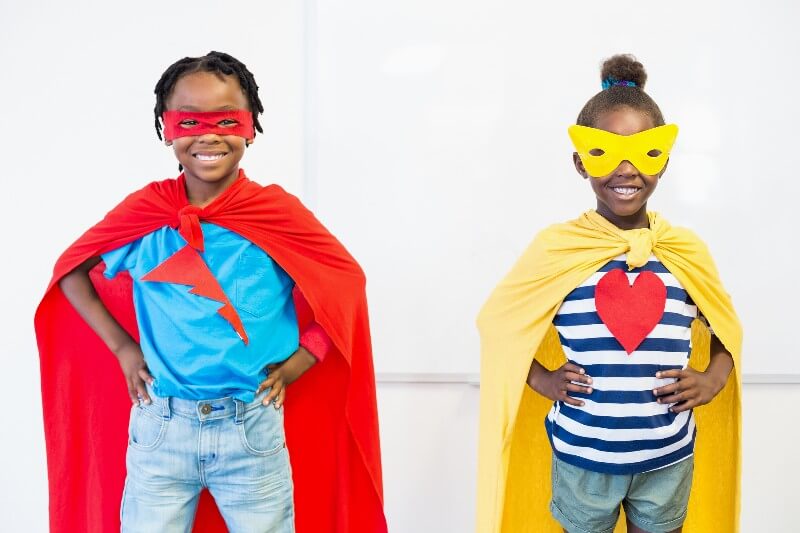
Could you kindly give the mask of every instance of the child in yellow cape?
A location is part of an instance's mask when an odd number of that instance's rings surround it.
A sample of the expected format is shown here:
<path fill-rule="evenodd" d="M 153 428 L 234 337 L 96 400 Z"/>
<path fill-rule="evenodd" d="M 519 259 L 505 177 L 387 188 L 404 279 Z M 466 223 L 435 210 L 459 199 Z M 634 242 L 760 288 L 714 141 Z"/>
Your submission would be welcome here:
<path fill-rule="evenodd" d="M 586 103 L 570 133 L 576 148 L 575 168 L 593 186 L 598 207 L 569 222 L 552 226 L 539 233 L 483 307 L 478 318 L 481 341 L 481 388 L 477 525 L 478 533 L 616 532 L 738 532 L 740 469 L 741 326 L 706 246 L 691 230 L 671 226 L 661 215 L 646 210 L 647 201 L 664 173 L 677 126 L 666 125 L 657 104 L 643 91 L 646 73 L 633 56 L 621 55 L 607 59 L 602 68 L 603 90 Z"/>

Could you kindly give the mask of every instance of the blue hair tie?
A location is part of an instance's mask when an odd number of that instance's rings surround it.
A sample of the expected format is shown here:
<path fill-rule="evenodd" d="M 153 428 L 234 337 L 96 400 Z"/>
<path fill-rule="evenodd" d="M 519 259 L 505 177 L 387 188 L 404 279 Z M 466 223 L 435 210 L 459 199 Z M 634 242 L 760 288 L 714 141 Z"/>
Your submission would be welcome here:
<path fill-rule="evenodd" d="M 610 76 L 602 81 L 602 89 L 605 90 L 610 88 L 614 86 L 637 87 L 636 83 L 632 81 L 621 80 L 617 80 L 616 78 Z"/>

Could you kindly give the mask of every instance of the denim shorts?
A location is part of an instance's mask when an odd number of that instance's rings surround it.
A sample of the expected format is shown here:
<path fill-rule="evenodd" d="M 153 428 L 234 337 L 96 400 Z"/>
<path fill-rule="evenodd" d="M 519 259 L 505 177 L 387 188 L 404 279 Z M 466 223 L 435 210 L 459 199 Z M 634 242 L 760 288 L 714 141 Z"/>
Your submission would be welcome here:
<path fill-rule="evenodd" d="M 150 389 L 151 404 L 134 406 L 131 412 L 127 458 L 127 474 L 120 513 L 122 532 L 187 533 L 191 531 L 200 493 L 205 489 L 210 492 L 229 530 L 233 533 L 294 533 L 293 487 L 288 453 L 285 444 L 282 409 L 261 405 L 266 391 L 249 404 L 230 398 L 199 401 L 157 397 Z"/>
<path fill-rule="evenodd" d="M 554 455 L 552 466 L 552 497 L 550 509 L 555 519 L 570 533 L 612 533 L 619 516 L 620 504 L 624 508 L 627 518 L 638 527 L 651 533 L 667 533 L 681 526 L 686 516 L 693 472 L 693 456 L 667 467 L 643 473 L 630 475 L 616 475 L 594 472 L 563 462 Z"/>

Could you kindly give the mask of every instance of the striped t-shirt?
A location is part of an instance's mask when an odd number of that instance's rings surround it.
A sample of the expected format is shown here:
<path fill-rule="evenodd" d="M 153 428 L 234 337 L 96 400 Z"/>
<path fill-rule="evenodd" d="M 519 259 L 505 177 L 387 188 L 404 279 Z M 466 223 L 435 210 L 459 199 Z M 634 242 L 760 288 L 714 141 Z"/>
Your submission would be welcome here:
<path fill-rule="evenodd" d="M 691 324 L 698 314 L 696 306 L 680 283 L 653 255 L 644 266 L 629 271 L 623 254 L 611 261 L 574 290 L 565 298 L 553 321 L 567 359 L 585 370 L 592 379 L 592 392 L 588 394 L 568 392 L 570 396 L 585 401 L 584 407 L 572 406 L 557 400 L 546 417 L 545 424 L 555 455 L 564 462 L 593 471 L 614 474 L 640 473 L 665 467 L 685 459 L 694 453 L 695 421 L 691 410 L 676 414 L 669 411 L 670 405 L 657 403 L 652 389 L 676 381 L 654 377 L 657 371 L 686 368 L 691 350 Z M 632 348 L 629 335 L 619 332 L 626 329 L 624 310 L 643 305 L 650 308 L 648 316 L 653 316 L 654 327 L 639 344 Z M 625 281 L 616 269 L 624 272 L 631 287 L 617 287 L 617 291 L 608 289 L 615 275 Z M 659 280 L 665 285 L 650 292 L 637 290 L 646 285 L 660 285 Z M 636 288 L 635 281 L 642 272 L 648 272 Z M 630 298 L 641 298 L 648 301 L 631 304 Z M 597 283 L 603 286 L 598 292 L 599 304 L 595 297 Z M 633 350 L 629 355 L 623 344 Z"/>

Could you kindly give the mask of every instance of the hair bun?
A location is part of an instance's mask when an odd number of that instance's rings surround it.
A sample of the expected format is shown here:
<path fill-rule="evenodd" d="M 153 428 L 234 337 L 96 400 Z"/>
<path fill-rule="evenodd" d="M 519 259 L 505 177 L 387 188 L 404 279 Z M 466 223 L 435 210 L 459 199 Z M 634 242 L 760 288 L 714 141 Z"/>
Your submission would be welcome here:
<path fill-rule="evenodd" d="M 633 86 L 643 89 L 647 79 L 647 74 L 642 64 L 631 54 L 619 54 L 606 59 L 603 63 L 601 69 L 601 77 L 603 89 L 618 85 L 627 86 Z"/>

